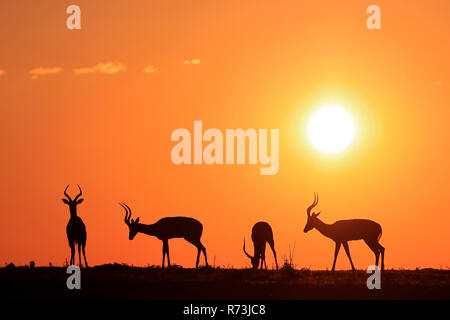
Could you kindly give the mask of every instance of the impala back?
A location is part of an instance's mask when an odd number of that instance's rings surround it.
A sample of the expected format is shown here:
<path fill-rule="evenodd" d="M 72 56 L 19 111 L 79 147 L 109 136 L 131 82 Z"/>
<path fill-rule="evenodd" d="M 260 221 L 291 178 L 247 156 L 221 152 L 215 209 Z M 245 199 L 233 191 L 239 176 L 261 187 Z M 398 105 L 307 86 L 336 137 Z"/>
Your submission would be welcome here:
<path fill-rule="evenodd" d="M 193 238 L 200 238 L 203 228 L 201 223 L 197 220 L 192 218 L 186 217 L 167 217 L 161 219 L 153 225 L 158 229 L 161 235 L 161 236 L 171 238 L 186 238 L 184 237 Z"/>
<path fill-rule="evenodd" d="M 378 240 L 382 230 L 380 225 L 372 220 L 360 219 L 353 219 L 349 220 L 340 220 L 331 225 L 336 229 L 335 235 L 337 239 L 344 241 L 356 240 L 365 239 L 374 239 Z"/>

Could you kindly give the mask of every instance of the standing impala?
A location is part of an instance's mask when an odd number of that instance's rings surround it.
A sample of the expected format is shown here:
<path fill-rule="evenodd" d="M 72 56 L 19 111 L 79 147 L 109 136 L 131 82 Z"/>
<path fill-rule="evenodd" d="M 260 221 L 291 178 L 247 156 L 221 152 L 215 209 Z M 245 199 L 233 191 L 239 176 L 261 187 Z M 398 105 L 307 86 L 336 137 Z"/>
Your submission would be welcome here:
<path fill-rule="evenodd" d="M 66 230 L 67 235 L 69 244 L 71 251 L 70 265 L 75 264 L 75 245 L 78 244 L 79 264 L 81 268 L 81 254 L 80 249 L 82 248 L 86 269 L 88 266 L 85 253 L 86 240 L 87 238 L 86 228 L 81 218 L 77 216 L 77 206 L 82 203 L 84 199 L 78 199 L 82 194 L 82 190 L 78 184 L 79 194 L 72 200 L 66 192 L 69 186 L 68 184 L 64 191 L 64 195 L 65 195 L 67 199 L 62 199 L 63 202 L 69 206 L 70 214 L 70 219 L 67 225 Z"/>
<path fill-rule="evenodd" d="M 200 255 L 200 252 L 203 252 L 206 266 L 208 266 L 206 251 L 200 240 L 203 228 L 201 223 L 195 219 L 187 217 L 169 217 L 163 218 L 153 224 L 148 225 L 139 223 L 139 217 L 135 220 L 131 219 L 131 210 L 125 203 L 120 203 L 126 212 L 124 221 L 129 228 L 129 239 L 133 240 L 137 233 L 143 233 L 152 236 L 154 236 L 163 241 L 163 253 L 162 266 L 164 269 L 165 257 L 167 253 L 168 266 L 170 266 L 170 262 L 168 240 L 174 238 L 183 238 L 198 248 L 198 253 L 196 263 L 196 267 L 198 267 Z"/>
<path fill-rule="evenodd" d="M 245 237 L 243 248 L 244 252 L 251 261 L 254 270 L 258 269 L 260 260 L 261 260 L 261 270 L 263 267 L 263 262 L 266 270 L 267 268 L 265 258 L 266 241 L 272 249 L 274 256 L 277 270 L 278 268 L 276 253 L 274 246 L 273 233 L 271 228 L 269 224 L 265 222 L 258 222 L 253 226 L 252 231 L 252 238 L 254 246 L 254 256 L 252 256 L 246 252 L 245 247 Z"/>
<path fill-rule="evenodd" d="M 325 236 L 333 240 L 336 244 L 332 269 L 334 272 L 337 257 L 342 243 L 351 264 L 352 270 L 355 270 L 350 254 L 349 247 L 347 242 L 354 240 L 363 240 L 375 254 L 375 265 L 378 265 L 380 252 L 382 257 L 381 262 L 381 270 L 384 270 L 384 255 L 385 249 L 379 242 L 382 232 L 381 226 L 377 223 L 371 220 L 360 219 L 344 220 L 339 220 L 332 224 L 327 224 L 321 221 L 318 217 L 320 213 L 311 213 L 311 209 L 317 205 L 319 199 L 318 195 L 314 194 L 314 203 L 307 208 L 307 222 L 304 231 L 305 233 L 314 228 L 315 228 Z"/>

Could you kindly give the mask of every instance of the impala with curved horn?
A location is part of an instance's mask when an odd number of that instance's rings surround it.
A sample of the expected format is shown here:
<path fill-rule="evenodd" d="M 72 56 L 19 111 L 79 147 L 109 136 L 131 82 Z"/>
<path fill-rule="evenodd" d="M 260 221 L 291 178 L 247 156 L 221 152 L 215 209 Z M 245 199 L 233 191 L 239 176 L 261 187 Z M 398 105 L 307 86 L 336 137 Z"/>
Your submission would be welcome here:
<path fill-rule="evenodd" d="M 251 261 L 254 270 L 258 269 L 261 260 L 260 268 L 263 269 L 263 262 L 266 270 L 267 269 L 265 257 L 266 241 L 272 249 L 276 265 L 278 271 L 278 266 L 275 248 L 274 247 L 273 233 L 271 228 L 269 224 L 265 222 L 258 222 L 253 226 L 252 231 L 252 238 L 254 246 L 254 256 L 252 256 L 246 251 L 245 246 L 245 237 L 243 248 L 244 252 Z"/>
<path fill-rule="evenodd" d="M 307 209 L 307 222 L 304 231 L 305 233 L 314 228 L 315 228 L 323 235 L 333 240 L 336 244 L 332 269 L 334 272 L 337 257 L 342 244 L 349 259 L 353 272 L 355 269 L 350 254 L 348 243 L 348 241 L 357 240 L 363 240 L 375 254 L 375 265 L 378 265 L 380 253 L 381 255 L 381 270 L 384 270 L 384 258 L 385 248 L 379 243 L 382 233 L 382 229 L 379 224 L 371 220 L 362 219 L 340 220 L 332 224 L 327 224 L 321 221 L 318 217 L 320 213 L 311 213 L 311 211 L 318 203 L 319 199 L 318 195 L 314 194 L 314 202 Z"/>
<path fill-rule="evenodd" d="M 162 266 L 164 269 L 165 260 L 165 256 L 167 253 L 168 266 L 170 266 L 170 262 L 168 240 L 174 238 L 183 238 L 192 244 L 197 247 L 198 251 L 196 263 L 196 267 L 198 267 L 200 255 L 203 251 L 206 266 L 208 266 L 206 251 L 200 240 L 202 233 L 203 227 L 201 223 L 195 219 L 187 217 L 169 217 L 163 218 L 153 224 L 148 225 L 139 223 L 139 217 L 135 220 L 131 218 L 131 209 L 124 203 L 119 203 L 125 209 L 125 218 L 124 220 L 129 229 L 129 239 L 133 240 L 137 233 L 141 233 L 156 237 L 163 241 L 163 252 Z"/>
<path fill-rule="evenodd" d="M 67 225 L 66 230 L 67 235 L 69 244 L 71 251 L 70 265 L 75 264 L 75 245 L 78 244 L 79 264 L 81 268 L 81 250 L 82 248 L 86 269 L 88 266 L 85 253 L 86 240 L 87 238 L 86 228 L 81 218 L 77 216 L 77 206 L 82 203 L 84 199 L 78 199 L 82 194 L 81 188 L 78 184 L 79 194 L 72 200 L 70 196 L 66 193 L 69 186 L 68 184 L 64 190 L 64 194 L 67 199 L 62 199 L 63 203 L 67 204 L 69 206 L 70 214 L 70 219 Z"/>

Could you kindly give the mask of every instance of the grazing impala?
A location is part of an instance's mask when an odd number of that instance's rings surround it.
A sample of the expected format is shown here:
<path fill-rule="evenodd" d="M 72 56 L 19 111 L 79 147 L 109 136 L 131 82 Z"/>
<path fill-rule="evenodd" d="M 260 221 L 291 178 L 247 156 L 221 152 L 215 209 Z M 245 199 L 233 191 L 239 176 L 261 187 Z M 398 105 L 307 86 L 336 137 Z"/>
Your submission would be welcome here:
<path fill-rule="evenodd" d="M 243 248 L 244 252 L 251 261 L 254 270 L 258 269 L 259 265 L 259 261 L 261 260 L 261 270 L 263 267 L 263 262 L 266 270 L 267 269 L 265 257 L 266 242 L 268 243 L 272 250 L 274 257 L 277 270 L 278 266 L 277 260 L 276 253 L 274 246 L 273 233 L 271 228 L 269 224 L 265 222 L 258 222 L 253 226 L 252 231 L 252 238 L 254 246 L 254 256 L 252 256 L 246 252 L 245 247 L 245 237 Z"/>
<path fill-rule="evenodd" d="M 314 201 L 312 205 L 307 208 L 307 222 L 304 231 L 305 233 L 314 228 L 315 228 L 325 236 L 333 240 L 336 244 L 332 269 L 334 272 L 337 257 L 342 243 L 346 253 L 350 261 L 353 272 L 355 269 L 350 254 L 349 247 L 347 242 L 354 240 L 363 240 L 375 254 L 375 265 L 378 265 L 380 253 L 381 253 L 381 270 L 384 270 L 384 256 L 385 248 L 379 243 L 382 233 L 382 229 L 379 224 L 371 220 L 360 219 L 344 220 L 339 220 L 332 224 L 327 224 L 321 221 L 318 217 L 320 213 L 311 213 L 311 209 L 317 205 L 319 199 L 318 195 L 314 194 Z"/>
<path fill-rule="evenodd" d="M 65 195 L 67 199 L 62 199 L 63 202 L 69 206 L 70 214 L 70 219 L 67 225 L 66 229 L 69 245 L 71 249 L 71 254 L 70 265 L 75 264 L 75 245 L 78 244 L 79 264 L 81 268 L 81 254 L 80 250 L 82 247 L 86 269 L 88 266 L 85 253 L 86 240 L 87 238 L 86 228 L 81 218 L 77 216 L 77 206 L 82 203 L 84 199 L 78 199 L 82 194 L 82 190 L 78 184 L 79 194 L 72 200 L 66 192 L 69 186 L 68 184 L 64 191 L 64 195 Z"/>
<path fill-rule="evenodd" d="M 131 219 L 131 210 L 125 203 L 120 203 L 126 212 L 125 217 L 125 222 L 129 229 L 129 239 L 133 240 L 137 233 L 143 233 L 152 236 L 154 236 L 163 241 L 163 253 L 162 266 L 164 269 L 165 260 L 165 256 L 167 253 L 168 266 L 170 266 L 170 262 L 168 240 L 174 238 L 183 238 L 198 248 L 198 253 L 196 263 L 196 267 L 198 267 L 200 255 L 200 252 L 203 252 L 206 266 L 208 266 L 206 251 L 200 240 L 202 233 L 203 227 L 201 223 L 193 218 L 185 217 L 168 217 L 160 219 L 159 221 L 153 224 L 149 225 L 139 223 L 139 217 L 135 220 Z"/>

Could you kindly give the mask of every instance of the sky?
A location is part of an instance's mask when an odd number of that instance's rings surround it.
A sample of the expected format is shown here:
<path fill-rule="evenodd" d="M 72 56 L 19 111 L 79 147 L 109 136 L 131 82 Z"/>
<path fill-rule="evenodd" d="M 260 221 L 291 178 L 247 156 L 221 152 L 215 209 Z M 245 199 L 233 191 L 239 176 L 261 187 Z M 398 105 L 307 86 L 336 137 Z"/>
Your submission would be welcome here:
<path fill-rule="evenodd" d="M 81 30 L 68 30 L 66 25 L 68 1 L 1 0 L 0 5 L 0 144 L 2 155 L 0 159 L 0 265 L 14 264 L 63 265 L 71 258 L 65 229 L 70 216 L 68 208 L 61 200 L 65 186 L 70 183 L 69 194 L 77 194 L 76 184 L 82 186 L 84 201 L 77 209 L 87 228 L 86 256 L 90 265 L 118 262 L 141 266 L 162 264 L 162 242 L 140 233 L 130 242 L 120 202 L 126 202 L 142 223 L 152 224 L 164 216 L 190 216 L 203 223 L 203 241 L 211 265 L 225 267 L 250 267 L 250 262 L 241 249 L 244 236 L 250 244 L 251 228 L 257 221 L 267 221 L 272 227 L 280 266 L 291 254 L 297 268 L 331 269 L 335 244 L 314 229 L 305 235 L 306 207 L 312 203 L 314 192 L 319 192 L 321 219 L 328 224 L 341 219 L 364 218 L 379 222 L 384 230 L 380 242 L 386 249 L 385 268 L 447 268 L 450 264 L 449 141 L 450 2 L 445 0 L 419 1 L 348 0 L 288 1 L 160 1 L 76 0 L 81 9 Z M 279 129 L 279 172 L 274 175 L 259 175 L 260 165 L 175 165 L 171 160 L 171 133 L 179 127 L 193 131 L 194 120 L 201 120 L 204 128 Z M 352 114 L 356 125 L 356 137 L 348 149 L 336 155 L 322 154 L 311 145 L 306 133 L 307 121 L 317 108 L 330 103 L 342 106 Z M 182 239 L 169 240 L 171 262 L 187 267 L 194 267 L 197 249 Z M 374 262 L 373 254 L 362 241 L 354 241 L 349 244 L 355 266 L 361 270 Z M 366 8 L 373 3 L 381 8 L 381 30 L 368 30 Z M 351 268 L 343 250 L 337 261 L 337 269 Z M 272 252 L 266 251 L 268 266 L 273 266 Z"/>

